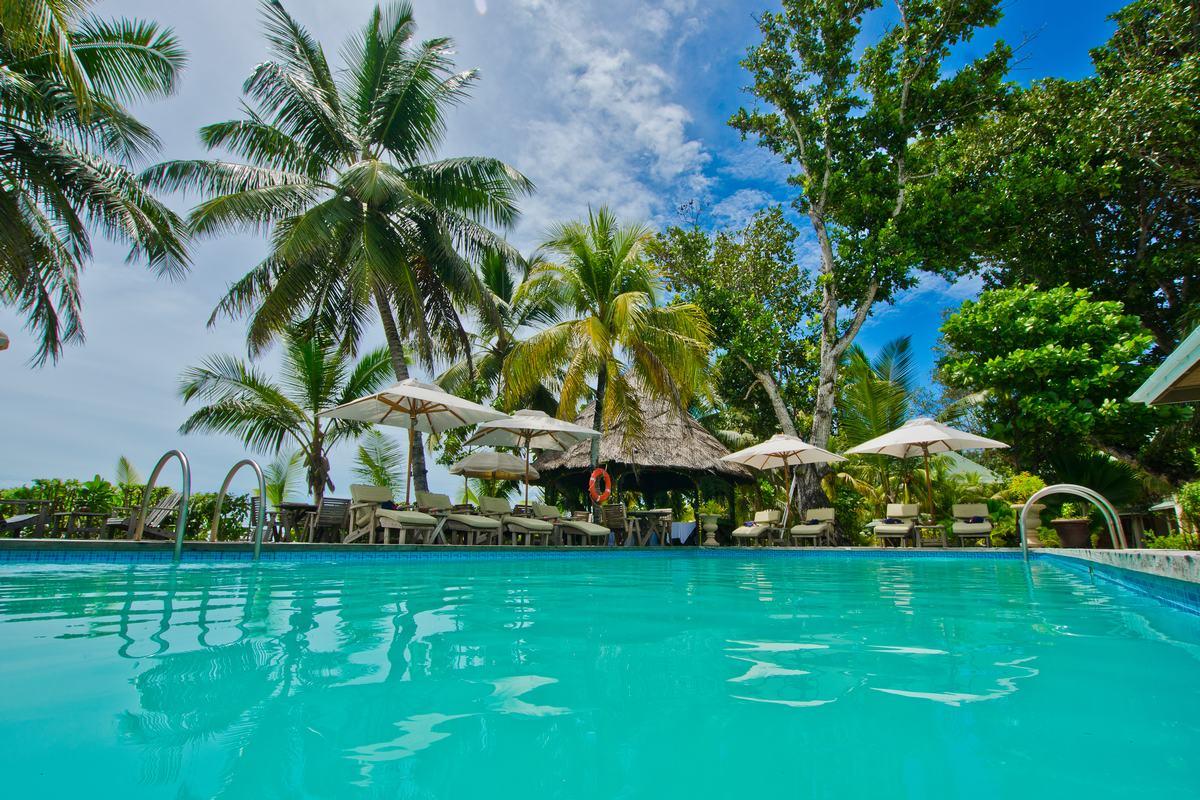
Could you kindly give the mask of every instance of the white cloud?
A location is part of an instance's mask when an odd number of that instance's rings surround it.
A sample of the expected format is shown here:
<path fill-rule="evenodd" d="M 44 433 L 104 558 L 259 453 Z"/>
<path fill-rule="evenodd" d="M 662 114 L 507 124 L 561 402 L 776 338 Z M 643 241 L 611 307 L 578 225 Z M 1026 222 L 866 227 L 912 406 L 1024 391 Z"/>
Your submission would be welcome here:
<path fill-rule="evenodd" d="M 763 190 L 744 188 L 737 191 L 721 200 L 712 207 L 711 214 L 717 222 L 729 227 L 743 227 L 756 212 L 774 203 L 774 198 Z"/>

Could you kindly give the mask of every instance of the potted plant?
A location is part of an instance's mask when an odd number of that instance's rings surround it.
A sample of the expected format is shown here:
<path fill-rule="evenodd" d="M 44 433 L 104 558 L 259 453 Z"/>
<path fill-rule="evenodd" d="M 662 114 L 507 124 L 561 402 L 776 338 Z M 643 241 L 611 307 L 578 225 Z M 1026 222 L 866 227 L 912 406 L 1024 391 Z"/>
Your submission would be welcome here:
<path fill-rule="evenodd" d="M 1009 502 L 1015 514 L 1019 515 L 1026 502 L 1035 494 L 1047 485 L 1042 479 L 1027 472 L 1022 472 L 1013 476 L 1006 487 L 994 497 Z M 1041 513 L 1046 507 L 1043 503 L 1034 503 L 1025 516 L 1025 527 L 1028 545 L 1032 547 L 1043 546 L 1036 532 L 1041 526 Z M 1019 532 L 1019 519 L 1017 523 Z"/>
<path fill-rule="evenodd" d="M 1062 547 L 1069 548 L 1086 548 L 1091 546 L 1091 520 L 1077 503 L 1067 502 L 1062 505 L 1059 517 L 1051 520 L 1051 524 L 1058 534 Z"/>
<path fill-rule="evenodd" d="M 708 500 L 700 505 L 698 517 L 700 521 L 702 530 L 705 535 L 703 546 L 708 547 L 715 547 L 719 546 L 715 536 L 720 518 L 724 512 L 723 506 L 715 500 Z"/>

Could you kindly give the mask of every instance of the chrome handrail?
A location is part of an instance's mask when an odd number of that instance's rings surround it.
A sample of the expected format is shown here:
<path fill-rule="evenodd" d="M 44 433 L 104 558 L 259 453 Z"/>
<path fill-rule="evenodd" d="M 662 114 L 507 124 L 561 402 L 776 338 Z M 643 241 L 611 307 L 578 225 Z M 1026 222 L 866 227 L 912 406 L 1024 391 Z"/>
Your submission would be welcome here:
<path fill-rule="evenodd" d="M 157 463 L 152 472 L 144 490 L 142 502 L 133 536 L 134 540 L 141 540 L 153 489 L 160 474 L 167 462 L 173 458 L 177 459 L 181 465 L 182 481 L 181 499 L 176 528 L 176 537 L 174 545 L 173 560 L 177 562 L 181 560 L 182 547 L 185 534 L 191 490 L 191 475 L 189 462 L 185 454 L 176 448 L 164 454 Z"/>
<path fill-rule="evenodd" d="M 1071 484 L 1056 484 L 1044 488 L 1034 493 L 1026 502 L 1019 513 L 1018 524 L 1020 532 L 1022 554 L 1024 559 L 1028 561 L 1028 549 L 1026 525 L 1026 514 L 1035 502 L 1044 497 L 1057 494 L 1067 494 L 1083 498 L 1099 508 L 1107 526 L 1114 545 L 1117 549 L 1128 549 L 1117 510 L 1109 501 L 1097 492 L 1081 485 Z"/>
<path fill-rule="evenodd" d="M 264 474 L 257 462 L 251 459 L 243 459 L 234 465 L 227 474 L 215 502 L 213 515 L 210 529 L 209 540 L 213 542 L 217 541 L 221 507 L 233 478 L 240 469 L 245 466 L 250 466 L 255 473 L 258 480 L 260 499 L 257 518 L 255 522 L 253 560 L 257 562 L 260 558 L 265 519 L 266 489 Z"/>

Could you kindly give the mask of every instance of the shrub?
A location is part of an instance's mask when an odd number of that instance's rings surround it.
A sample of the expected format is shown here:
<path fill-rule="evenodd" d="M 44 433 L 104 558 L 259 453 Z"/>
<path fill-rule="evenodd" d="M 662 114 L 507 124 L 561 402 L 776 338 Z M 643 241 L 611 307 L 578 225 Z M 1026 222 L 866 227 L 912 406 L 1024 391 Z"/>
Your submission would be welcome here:
<path fill-rule="evenodd" d="M 250 494 L 226 495 L 222 503 L 220 523 L 218 537 L 220 541 L 234 541 L 248 539 L 250 532 Z M 191 496 L 186 533 L 187 539 L 208 539 L 216 498 L 216 493 L 196 493 Z"/>

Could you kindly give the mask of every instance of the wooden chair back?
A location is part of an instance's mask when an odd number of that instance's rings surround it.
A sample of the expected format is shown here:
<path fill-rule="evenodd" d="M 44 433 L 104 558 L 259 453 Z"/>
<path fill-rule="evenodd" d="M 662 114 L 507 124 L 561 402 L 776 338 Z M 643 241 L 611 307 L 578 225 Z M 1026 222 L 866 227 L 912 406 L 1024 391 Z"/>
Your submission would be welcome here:
<path fill-rule="evenodd" d="M 348 517 L 350 499 L 324 497 L 316 513 L 315 526 L 320 527 L 331 527 L 336 528 L 345 527 Z"/>
<path fill-rule="evenodd" d="M 920 512 L 920 508 L 919 504 L 911 504 L 889 503 L 886 508 L 886 517 L 904 520 L 915 520 L 918 516 Z"/>
<path fill-rule="evenodd" d="M 987 504 L 981 503 L 965 503 L 963 504 L 954 504 L 952 508 L 952 516 L 957 519 L 962 520 L 977 517 L 988 519 L 990 514 Z"/>

